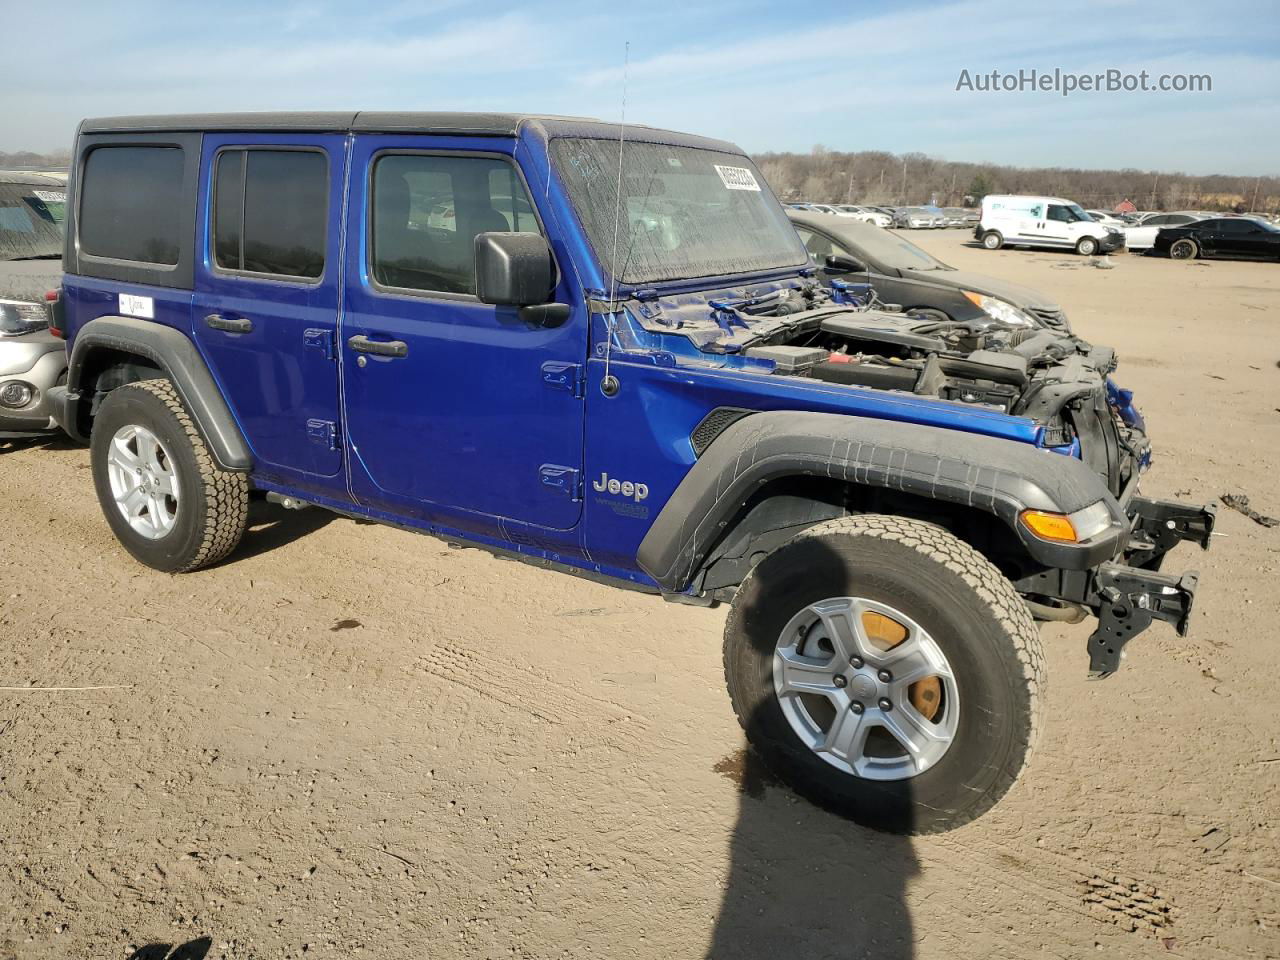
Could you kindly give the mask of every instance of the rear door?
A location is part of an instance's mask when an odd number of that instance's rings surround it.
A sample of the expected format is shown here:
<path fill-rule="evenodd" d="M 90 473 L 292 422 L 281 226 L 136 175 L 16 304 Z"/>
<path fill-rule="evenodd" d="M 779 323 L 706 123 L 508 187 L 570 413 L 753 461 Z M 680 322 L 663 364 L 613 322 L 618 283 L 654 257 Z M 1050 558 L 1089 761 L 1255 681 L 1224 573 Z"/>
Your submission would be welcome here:
<path fill-rule="evenodd" d="M 515 140 L 368 134 L 357 136 L 353 147 L 345 303 L 340 340 L 344 399 L 352 464 L 351 490 L 359 502 L 482 535 L 511 531 L 510 521 L 558 531 L 575 527 L 581 512 L 584 401 L 580 375 L 586 358 L 587 318 L 582 296 L 568 290 L 562 271 L 556 299 L 575 305 L 568 321 L 549 329 L 524 322 L 514 308 L 483 304 L 475 297 L 474 238 L 484 232 L 544 232 L 521 171 L 512 158 Z"/>
<path fill-rule="evenodd" d="M 337 134 L 299 135 L 219 134 L 204 136 L 200 209 L 192 318 L 194 338 L 228 400 L 252 450 L 256 474 L 279 483 L 328 489 L 343 467 L 339 448 L 338 381 L 335 354 L 341 246 L 340 216 L 345 172 L 346 136 Z"/>

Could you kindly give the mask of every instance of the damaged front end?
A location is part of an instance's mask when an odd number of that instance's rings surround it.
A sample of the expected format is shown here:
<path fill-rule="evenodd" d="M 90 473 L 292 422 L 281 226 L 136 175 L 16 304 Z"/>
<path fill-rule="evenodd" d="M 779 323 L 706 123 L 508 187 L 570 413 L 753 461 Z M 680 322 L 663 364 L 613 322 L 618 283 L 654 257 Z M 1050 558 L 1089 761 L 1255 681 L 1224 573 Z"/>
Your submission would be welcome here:
<path fill-rule="evenodd" d="M 663 353 L 671 363 L 712 363 L 749 372 L 852 388 L 891 392 L 1031 422 L 1035 444 L 1047 453 L 1081 460 L 1104 482 L 1109 520 L 1105 531 L 1072 530 L 1073 541 L 1060 544 L 1059 562 L 1047 564 L 1020 556 L 993 557 L 1041 619 L 1078 620 L 1091 612 L 1099 621 L 1088 642 L 1091 677 L 1105 677 L 1118 670 L 1126 644 L 1155 620 L 1170 622 L 1181 635 L 1186 631 L 1195 594 L 1197 574 L 1171 575 L 1160 570 L 1167 552 L 1184 539 L 1207 549 L 1215 520 L 1213 509 L 1149 499 L 1138 495 L 1138 479 L 1153 459 L 1144 421 L 1129 392 L 1111 380 L 1117 364 L 1114 350 L 1089 343 L 1061 329 L 987 321 L 959 322 L 871 305 L 869 292 L 839 282 L 831 289 L 799 281 L 770 288 L 663 297 L 652 291 L 634 291 L 623 314 L 636 322 L 614 332 L 622 349 Z"/>

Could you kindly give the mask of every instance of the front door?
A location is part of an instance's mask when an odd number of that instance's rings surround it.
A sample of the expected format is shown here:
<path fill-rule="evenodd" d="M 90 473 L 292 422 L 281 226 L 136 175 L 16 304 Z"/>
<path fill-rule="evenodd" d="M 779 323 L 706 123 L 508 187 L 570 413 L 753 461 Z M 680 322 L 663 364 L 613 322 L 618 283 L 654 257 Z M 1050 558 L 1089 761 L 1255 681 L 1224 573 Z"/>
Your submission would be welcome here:
<path fill-rule="evenodd" d="M 1074 217 L 1067 207 L 1057 204 L 1048 204 L 1043 220 L 1039 224 L 1041 242 L 1054 246 L 1073 246 L 1076 238 L 1073 231 Z"/>
<path fill-rule="evenodd" d="M 193 336 L 238 421 L 253 452 L 255 474 L 277 482 L 329 492 L 343 465 L 338 440 L 338 380 L 335 353 L 341 249 L 338 211 L 342 209 L 346 137 L 341 135 L 231 135 L 205 135 L 202 162 L 201 210 L 192 317 Z"/>
<path fill-rule="evenodd" d="M 583 406 L 580 373 L 586 358 L 587 320 L 581 295 L 571 296 L 562 276 L 556 298 L 575 305 L 570 320 L 550 329 L 526 323 L 514 308 L 489 306 L 475 298 L 474 238 L 484 232 L 543 232 L 520 170 L 512 159 L 514 141 L 441 137 L 358 135 L 353 147 L 345 303 L 340 340 L 343 389 L 354 497 L 367 505 L 480 534 L 494 533 L 505 520 L 565 531 L 577 525 L 581 509 Z"/>

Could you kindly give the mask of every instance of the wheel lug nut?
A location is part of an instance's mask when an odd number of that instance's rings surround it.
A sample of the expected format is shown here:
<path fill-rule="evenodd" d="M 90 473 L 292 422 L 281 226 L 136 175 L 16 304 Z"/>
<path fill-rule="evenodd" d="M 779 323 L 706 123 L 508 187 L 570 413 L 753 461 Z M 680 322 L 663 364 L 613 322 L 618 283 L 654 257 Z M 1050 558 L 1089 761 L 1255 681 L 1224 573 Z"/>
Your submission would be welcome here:
<path fill-rule="evenodd" d="M 890 682 L 893 678 L 889 670 L 881 669 L 878 673 L 878 678 L 881 682 L 886 683 Z"/>
<path fill-rule="evenodd" d="M 862 703 L 858 701 L 853 701 L 850 705 L 850 710 L 855 714 L 862 714 L 864 710 L 864 707 Z"/>
<path fill-rule="evenodd" d="M 887 698 L 879 698 L 878 704 L 881 710 L 887 711 L 892 709 L 892 702 Z"/>
<path fill-rule="evenodd" d="M 843 674 L 838 674 L 833 677 L 833 684 L 838 688 L 844 688 L 848 682 L 847 678 Z"/>
<path fill-rule="evenodd" d="M 855 669 L 861 669 L 864 665 L 864 660 L 859 656 L 855 655 L 850 658 L 850 665 Z"/>

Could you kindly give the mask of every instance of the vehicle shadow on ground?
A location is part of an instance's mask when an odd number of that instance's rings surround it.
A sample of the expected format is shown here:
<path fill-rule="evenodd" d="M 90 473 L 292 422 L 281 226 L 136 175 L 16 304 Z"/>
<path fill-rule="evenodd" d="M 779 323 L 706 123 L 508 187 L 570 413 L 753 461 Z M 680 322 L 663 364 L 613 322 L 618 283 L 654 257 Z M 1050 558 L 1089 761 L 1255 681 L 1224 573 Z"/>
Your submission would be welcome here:
<path fill-rule="evenodd" d="M 176 946 L 166 943 L 154 943 L 143 946 L 131 953 L 126 960 L 204 960 L 213 944 L 209 937 L 202 937 Z"/>
<path fill-rule="evenodd" d="M 61 433 L 50 433 L 32 437 L 0 438 L 0 455 L 7 453 L 33 449 L 65 450 L 84 449 L 84 445 Z"/>
<path fill-rule="evenodd" d="M 228 559 L 232 562 L 245 559 L 275 550 L 315 532 L 338 517 L 333 512 L 317 507 L 309 507 L 301 510 L 287 509 L 277 504 L 256 497 L 250 502 L 248 526 L 240 544 Z"/>
<path fill-rule="evenodd" d="M 909 838 L 874 832 L 815 807 L 778 782 L 753 750 L 746 749 L 715 768 L 739 782 L 741 794 L 739 814 L 731 845 L 728 880 L 708 954 L 708 960 L 784 960 L 788 958 L 874 958 L 878 960 L 909 960 L 913 955 L 913 928 L 905 898 L 907 883 L 920 870 Z"/>

